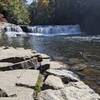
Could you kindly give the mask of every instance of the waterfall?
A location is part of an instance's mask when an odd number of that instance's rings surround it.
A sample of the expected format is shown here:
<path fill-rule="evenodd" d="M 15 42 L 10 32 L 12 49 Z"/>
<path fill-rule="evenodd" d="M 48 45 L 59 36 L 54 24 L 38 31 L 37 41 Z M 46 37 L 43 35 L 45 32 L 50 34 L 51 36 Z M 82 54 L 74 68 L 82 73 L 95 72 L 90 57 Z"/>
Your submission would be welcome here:
<path fill-rule="evenodd" d="M 24 33 L 20 26 L 16 25 L 7 25 L 4 29 L 4 33 L 9 37 L 13 37 L 22 36 L 26 36 L 26 33 Z"/>
<path fill-rule="evenodd" d="M 29 26 L 27 27 L 29 31 L 28 34 L 32 35 L 36 35 L 49 36 L 61 35 L 65 35 L 76 34 L 80 34 L 81 32 L 80 26 L 78 25 L 56 25 L 54 26 Z"/>
<path fill-rule="evenodd" d="M 10 25 L 12 26 L 9 26 L 5 27 L 6 31 L 9 32 L 23 32 L 23 31 L 20 26 Z"/>

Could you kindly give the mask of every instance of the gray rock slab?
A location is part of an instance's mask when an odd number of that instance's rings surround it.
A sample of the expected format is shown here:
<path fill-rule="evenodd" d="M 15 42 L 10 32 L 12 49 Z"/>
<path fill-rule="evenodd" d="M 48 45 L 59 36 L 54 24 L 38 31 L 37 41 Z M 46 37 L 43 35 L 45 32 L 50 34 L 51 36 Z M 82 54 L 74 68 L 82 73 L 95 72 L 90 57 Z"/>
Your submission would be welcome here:
<path fill-rule="evenodd" d="M 64 69 L 68 68 L 68 65 L 66 65 L 60 62 L 54 61 L 52 61 L 48 64 L 50 64 L 50 69 Z"/>
<path fill-rule="evenodd" d="M 21 97 L 22 96 L 23 98 L 23 95 L 27 95 L 27 96 L 31 94 L 31 96 L 34 92 L 34 90 L 30 88 L 23 87 L 15 86 L 4 86 L 6 87 L 3 86 L 1 87 L 0 88 L 1 89 L 4 91 L 6 92 L 4 93 L 6 93 L 8 97 Z"/>
<path fill-rule="evenodd" d="M 0 68 L 12 66 L 14 64 L 12 63 L 4 62 L 0 62 Z"/>
<path fill-rule="evenodd" d="M 0 98 L 0 100 L 34 100 L 33 97 L 26 96 L 28 97 L 4 97 Z"/>
<path fill-rule="evenodd" d="M 34 87 L 35 86 L 39 76 L 39 71 L 37 70 L 32 71 L 34 70 L 27 70 L 23 72 L 19 77 L 18 81 L 16 83 L 20 85 L 26 85 L 24 86 Z"/>
<path fill-rule="evenodd" d="M 0 89 L 4 91 L 9 97 L 0 98 L 0 100 L 33 100 L 33 96 L 34 90 L 30 88 L 24 87 L 23 88 L 24 84 L 26 86 L 35 86 L 38 79 L 39 71 L 35 70 L 12 70 L 14 71 L 10 71 L 0 72 Z M 18 86 L 16 86 L 16 84 L 18 81 L 23 85 L 22 87 Z"/>
<path fill-rule="evenodd" d="M 100 96 L 97 94 L 95 92 L 82 82 L 81 81 L 77 83 L 75 81 L 75 84 L 74 85 L 70 85 L 62 89 L 58 90 L 51 90 L 51 89 L 40 92 L 40 94 L 38 96 L 38 100 L 100 100 Z M 77 85 L 75 85 L 76 83 Z"/>
<path fill-rule="evenodd" d="M 13 68 L 10 66 L 13 66 L 13 63 L 4 62 L 0 62 L 0 71 L 11 70 Z"/>
<path fill-rule="evenodd" d="M 49 75 L 45 81 L 45 83 L 44 84 L 49 87 L 51 87 L 54 89 L 59 89 L 64 88 L 64 85 L 62 81 L 59 77 L 51 75 Z M 49 88 L 49 89 L 50 89 L 51 88 Z"/>
<path fill-rule="evenodd" d="M 16 97 L 1 97 L 0 100 L 23 100 Z"/>
<path fill-rule="evenodd" d="M 74 81 L 75 79 L 75 81 L 79 81 L 79 80 L 78 76 L 71 71 L 65 70 L 60 70 L 52 69 L 48 69 L 46 72 L 49 74 L 53 75 L 60 76 L 70 79 Z"/>
<path fill-rule="evenodd" d="M 16 48 L 16 49 L 12 47 L 8 47 L 7 49 L 4 49 L 4 47 L 0 47 L 0 60 L 9 58 L 18 57 L 26 57 L 30 58 L 35 55 L 32 50 L 28 49 L 20 48 Z"/>
<path fill-rule="evenodd" d="M 8 71 L 0 72 L 0 87 L 5 86 L 15 86 L 16 83 L 23 85 L 30 86 L 35 86 L 38 79 L 39 73 L 39 71 L 35 70 L 26 70 L 22 69 L 24 70 L 16 70 Z"/>
<path fill-rule="evenodd" d="M 11 99 L 12 100 L 33 100 L 33 98 L 34 90 L 29 88 L 22 87 L 12 86 L 14 87 L 8 86 L 6 87 L 2 87 L 2 90 L 5 91 L 8 96 L 9 97 L 5 97 L 3 98 L 2 96 L 2 100 L 6 100 L 4 99 L 9 100 L 10 97 Z M 0 99 L 1 100 L 1 97 Z"/>

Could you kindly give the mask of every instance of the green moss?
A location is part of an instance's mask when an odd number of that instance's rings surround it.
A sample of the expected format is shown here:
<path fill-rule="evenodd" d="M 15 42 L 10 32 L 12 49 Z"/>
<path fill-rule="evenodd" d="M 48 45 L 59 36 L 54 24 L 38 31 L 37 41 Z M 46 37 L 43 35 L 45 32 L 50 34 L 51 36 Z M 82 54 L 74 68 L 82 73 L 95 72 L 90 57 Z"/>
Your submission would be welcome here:
<path fill-rule="evenodd" d="M 35 87 L 34 88 L 36 97 L 41 90 L 42 84 L 42 77 L 43 76 L 39 75 L 38 80 Z"/>

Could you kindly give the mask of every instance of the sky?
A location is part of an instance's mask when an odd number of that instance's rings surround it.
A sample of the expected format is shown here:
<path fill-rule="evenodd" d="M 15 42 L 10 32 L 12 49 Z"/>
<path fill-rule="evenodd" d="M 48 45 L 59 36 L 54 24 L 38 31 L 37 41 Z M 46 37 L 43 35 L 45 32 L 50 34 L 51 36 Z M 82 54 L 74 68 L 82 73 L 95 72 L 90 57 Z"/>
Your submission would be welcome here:
<path fill-rule="evenodd" d="M 33 0 L 27 0 L 28 4 L 31 4 Z"/>

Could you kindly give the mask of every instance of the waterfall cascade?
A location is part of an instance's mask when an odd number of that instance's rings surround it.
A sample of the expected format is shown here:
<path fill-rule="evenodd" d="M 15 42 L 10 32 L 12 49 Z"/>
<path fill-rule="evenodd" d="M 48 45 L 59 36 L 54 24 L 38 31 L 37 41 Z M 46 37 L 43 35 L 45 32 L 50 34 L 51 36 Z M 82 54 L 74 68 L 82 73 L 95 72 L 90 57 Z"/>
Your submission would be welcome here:
<path fill-rule="evenodd" d="M 4 33 L 9 37 L 13 37 L 22 36 L 26 36 L 26 33 L 24 33 L 20 26 L 16 25 L 7 25 L 4 29 Z"/>
<path fill-rule="evenodd" d="M 81 32 L 80 26 L 78 25 L 62 25 L 64 26 L 58 25 L 54 25 L 56 26 L 32 26 L 34 27 L 29 26 L 27 27 L 29 31 L 29 34 L 32 35 L 39 35 L 48 36 L 51 35 L 49 36 L 54 35 L 65 35 L 76 34 L 80 34 Z"/>
<path fill-rule="evenodd" d="M 9 26 L 4 29 L 8 32 L 23 32 L 21 28 L 18 26 Z"/>

